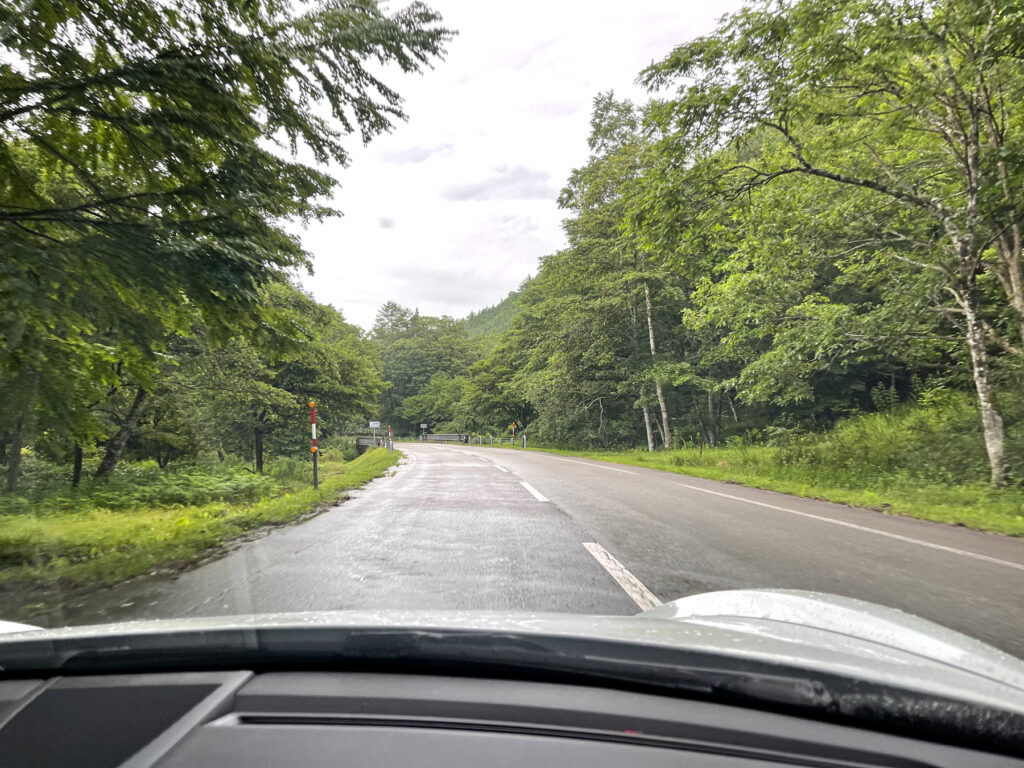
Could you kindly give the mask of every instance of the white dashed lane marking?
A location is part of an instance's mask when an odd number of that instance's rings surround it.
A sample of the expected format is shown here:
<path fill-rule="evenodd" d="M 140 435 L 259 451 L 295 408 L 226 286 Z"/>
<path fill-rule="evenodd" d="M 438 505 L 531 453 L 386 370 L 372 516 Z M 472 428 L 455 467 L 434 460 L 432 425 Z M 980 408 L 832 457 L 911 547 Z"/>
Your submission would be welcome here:
<path fill-rule="evenodd" d="M 546 502 L 549 500 L 545 497 L 532 486 L 528 483 L 524 481 L 521 481 L 521 485 L 539 502 Z"/>
<path fill-rule="evenodd" d="M 640 580 L 599 544 L 592 542 L 586 542 L 582 544 L 604 568 L 637 605 L 643 610 L 647 610 L 663 604 Z"/>

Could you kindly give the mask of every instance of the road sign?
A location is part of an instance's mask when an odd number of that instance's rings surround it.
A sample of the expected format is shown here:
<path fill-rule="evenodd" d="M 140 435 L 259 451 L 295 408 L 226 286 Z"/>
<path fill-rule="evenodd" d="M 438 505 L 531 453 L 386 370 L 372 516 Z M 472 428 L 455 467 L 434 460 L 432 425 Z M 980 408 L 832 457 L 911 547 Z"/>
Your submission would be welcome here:
<path fill-rule="evenodd" d="M 369 427 L 372 428 L 380 428 L 380 421 L 370 421 L 369 423 Z"/>
<path fill-rule="evenodd" d="M 421 423 L 420 426 L 421 429 L 427 429 L 428 426 L 427 423 Z"/>

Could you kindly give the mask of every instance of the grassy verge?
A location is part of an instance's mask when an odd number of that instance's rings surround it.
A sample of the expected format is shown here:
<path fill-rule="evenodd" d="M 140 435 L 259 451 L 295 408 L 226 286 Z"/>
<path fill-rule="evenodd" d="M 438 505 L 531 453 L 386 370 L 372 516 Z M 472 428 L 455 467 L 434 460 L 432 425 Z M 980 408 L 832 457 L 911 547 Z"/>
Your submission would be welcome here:
<path fill-rule="evenodd" d="M 870 477 L 852 474 L 838 467 L 831 471 L 816 470 L 799 464 L 785 464 L 779 458 L 780 449 L 765 446 L 725 447 L 704 450 L 682 449 L 652 453 L 640 450 L 622 451 L 580 451 L 548 446 L 530 446 L 526 450 L 542 451 L 650 468 L 872 509 L 885 512 L 1015 536 L 1024 536 L 1024 495 L 1019 488 L 996 491 L 979 482 L 954 485 L 923 481 L 906 475 L 880 474 Z M 524 450 L 519 447 L 501 449 Z"/>
<path fill-rule="evenodd" d="M 69 511 L 53 510 L 40 505 L 42 512 L 0 515 L 0 589 L 51 585 L 57 583 L 71 588 L 112 584 L 163 566 L 180 566 L 198 560 L 244 534 L 265 526 L 285 524 L 338 502 L 346 492 L 384 474 L 400 457 L 377 448 L 348 463 L 324 461 L 321 467 L 322 482 L 316 491 L 305 482 L 294 481 L 257 500 L 238 502 L 217 501 L 194 505 L 166 505 L 117 510 L 101 507 Z"/>

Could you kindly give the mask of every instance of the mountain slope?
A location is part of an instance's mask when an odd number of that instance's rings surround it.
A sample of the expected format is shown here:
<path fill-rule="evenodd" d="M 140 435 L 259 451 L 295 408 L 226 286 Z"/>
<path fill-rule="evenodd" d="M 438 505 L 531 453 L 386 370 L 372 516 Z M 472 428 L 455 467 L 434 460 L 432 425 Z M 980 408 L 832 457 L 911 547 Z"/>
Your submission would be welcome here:
<path fill-rule="evenodd" d="M 510 327 L 513 319 L 520 311 L 518 300 L 519 295 L 528 282 L 528 278 L 518 289 L 509 293 L 507 297 L 495 306 L 485 308 L 468 315 L 462 322 L 469 336 L 476 337 L 500 334 Z"/>

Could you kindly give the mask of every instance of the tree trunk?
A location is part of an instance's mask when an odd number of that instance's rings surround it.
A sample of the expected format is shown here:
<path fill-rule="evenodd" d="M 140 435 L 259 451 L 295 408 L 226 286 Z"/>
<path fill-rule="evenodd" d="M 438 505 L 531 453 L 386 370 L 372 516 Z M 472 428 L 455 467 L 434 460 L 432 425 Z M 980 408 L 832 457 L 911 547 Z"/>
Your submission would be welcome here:
<path fill-rule="evenodd" d="M 661 383 L 656 377 L 655 386 L 661 414 L 663 443 L 666 449 L 671 447 L 671 436 L 668 412 Z M 649 287 L 645 281 L 644 290 L 650 347 L 652 359 L 656 357 L 656 349 L 652 313 L 652 306 Z"/>
<path fill-rule="evenodd" d="M 83 457 L 83 451 L 81 445 L 76 443 L 74 448 L 73 471 L 72 479 L 71 483 L 73 489 L 79 486 L 81 478 Z"/>
<path fill-rule="evenodd" d="M 966 337 L 971 357 L 973 377 L 979 400 L 985 445 L 991 469 L 991 482 L 994 487 L 999 487 L 1005 484 L 1008 473 L 1004 451 L 1004 431 L 1003 422 L 995 401 L 995 393 L 989 378 L 990 370 L 990 363 L 986 346 L 986 332 L 972 291 L 968 289 L 961 304 L 965 314 Z"/>
<path fill-rule="evenodd" d="M 703 447 L 706 441 L 707 435 L 707 428 L 700 413 L 701 409 L 695 396 L 692 402 L 692 410 L 698 424 L 699 451 L 699 455 L 703 455 Z"/>
<path fill-rule="evenodd" d="M 256 469 L 257 473 L 262 474 L 264 469 L 264 435 L 262 427 L 258 427 L 255 431 L 254 436 L 255 459 Z"/>
<path fill-rule="evenodd" d="M 656 381 L 656 391 L 662 418 L 663 428 L 663 435 L 664 447 L 667 449 L 671 447 L 671 437 L 667 407 L 661 383 Z"/>
<path fill-rule="evenodd" d="M 647 443 L 649 452 L 653 452 L 655 450 L 654 437 L 651 425 L 650 411 L 648 407 L 645 403 L 642 408 L 644 424 L 646 432 Z"/>
<path fill-rule="evenodd" d="M 655 449 L 654 435 L 651 425 L 651 421 L 650 410 L 646 402 L 646 387 L 643 387 L 639 394 L 642 404 L 643 419 L 644 423 L 647 441 L 648 451 L 652 453 Z M 629 288 L 630 304 L 630 325 L 632 342 L 634 355 L 639 359 L 640 351 L 637 328 L 637 313 L 633 290 L 633 286 L 631 284 Z"/>
<path fill-rule="evenodd" d="M 655 418 L 652 418 L 652 421 L 656 430 L 658 437 L 663 445 L 665 445 L 665 436 L 662 430 L 662 426 L 659 420 Z"/>
<path fill-rule="evenodd" d="M 95 475 L 98 479 L 109 477 L 119 462 L 128 441 L 136 429 L 145 403 L 148 397 L 148 393 L 140 387 L 125 419 L 115 435 L 107 441 L 106 450 Z"/>
<path fill-rule="evenodd" d="M 599 415 L 599 439 L 601 440 L 602 446 L 606 448 L 608 447 L 607 433 L 607 412 L 602 399 L 598 400 L 600 410 Z"/>
<path fill-rule="evenodd" d="M 717 445 L 716 424 L 717 420 L 714 410 L 713 394 L 711 390 L 707 390 L 708 423 L 706 428 L 707 432 L 707 440 L 709 448 L 713 448 Z"/>
<path fill-rule="evenodd" d="M 6 484 L 7 493 L 12 493 L 16 492 L 19 477 L 23 434 L 23 423 L 19 421 L 11 437 L 9 460 L 7 471 Z"/>

